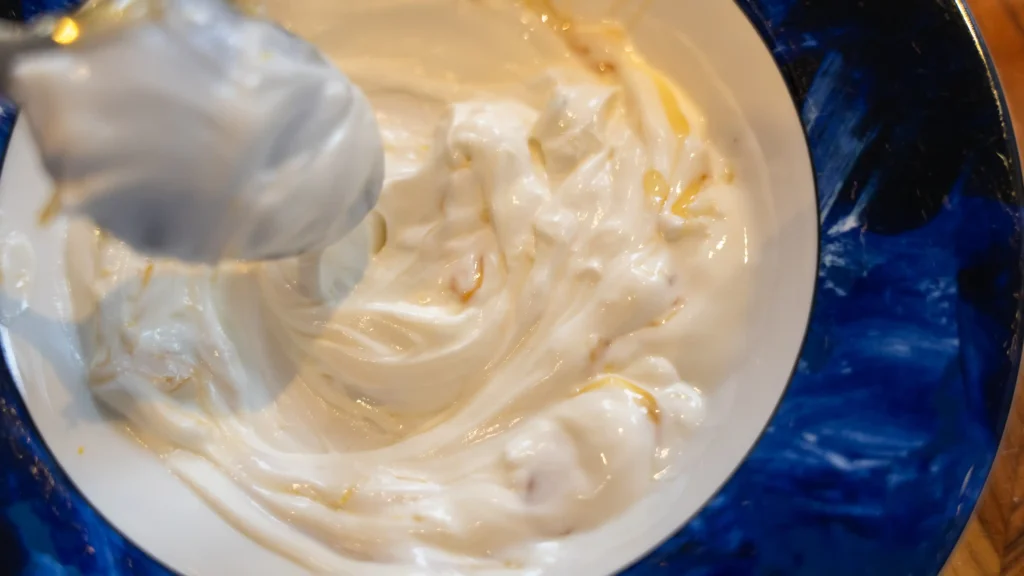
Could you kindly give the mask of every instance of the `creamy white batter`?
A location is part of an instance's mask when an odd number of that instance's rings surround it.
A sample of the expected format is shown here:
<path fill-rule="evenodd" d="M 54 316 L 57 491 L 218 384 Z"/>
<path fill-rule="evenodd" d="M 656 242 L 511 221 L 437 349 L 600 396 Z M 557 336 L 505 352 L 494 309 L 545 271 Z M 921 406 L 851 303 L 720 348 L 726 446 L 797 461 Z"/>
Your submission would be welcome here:
<path fill-rule="evenodd" d="M 272 0 L 268 12 L 329 54 L 367 93 L 376 111 L 386 150 L 386 181 L 375 215 L 350 237 L 321 253 L 270 263 L 197 268 L 141 258 L 110 237 L 82 228 L 70 235 L 73 291 L 96 307 L 82 334 L 95 396 L 129 420 L 134 433 L 228 520 L 260 542 L 316 572 L 362 574 L 371 563 L 406 566 L 430 573 L 538 570 L 560 554 L 559 541 L 603 525 L 672 476 L 674 457 L 704 413 L 702 388 L 716 385 L 734 353 L 745 301 L 746 266 L 757 243 L 748 234 L 743 192 L 704 135 L 703 120 L 679 91 L 633 53 L 624 30 L 614 25 L 582 25 L 546 5 L 525 8 L 502 0 Z"/>

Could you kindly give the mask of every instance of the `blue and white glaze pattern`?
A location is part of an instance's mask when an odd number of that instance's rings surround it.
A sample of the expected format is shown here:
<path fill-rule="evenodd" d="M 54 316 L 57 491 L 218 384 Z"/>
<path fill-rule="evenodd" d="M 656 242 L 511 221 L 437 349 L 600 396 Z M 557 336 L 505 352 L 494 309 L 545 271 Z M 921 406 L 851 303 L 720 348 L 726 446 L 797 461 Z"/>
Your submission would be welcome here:
<path fill-rule="evenodd" d="M 788 82 L 801 113 L 816 170 L 821 224 L 820 266 L 815 301 L 805 344 L 787 393 L 761 439 L 733 477 L 694 519 L 658 550 L 624 572 L 630 576 L 760 574 L 765 575 L 923 575 L 936 574 L 959 537 L 988 474 L 1012 399 L 1020 352 L 1022 200 L 1015 149 L 990 68 L 957 2 L 946 0 L 737 0 L 765 39 Z M 118 534 L 75 490 L 45 448 L 4 366 L 0 385 L 0 574 L 167 574 L 166 570 Z M 21 19 L 71 3 L 66 0 L 1 0 L 0 15 Z M 14 117 L 6 109 L 0 122 L 0 137 L 6 143 Z"/>

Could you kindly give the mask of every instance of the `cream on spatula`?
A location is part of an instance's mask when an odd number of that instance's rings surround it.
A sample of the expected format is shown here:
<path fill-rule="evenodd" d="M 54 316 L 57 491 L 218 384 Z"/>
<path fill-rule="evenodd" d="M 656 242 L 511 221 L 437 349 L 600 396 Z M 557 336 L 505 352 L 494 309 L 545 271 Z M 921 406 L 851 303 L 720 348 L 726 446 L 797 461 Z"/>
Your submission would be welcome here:
<path fill-rule="evenodd" d="M 197 262 L 283 257 L 321 248 L 347 235 L 375 205 L 384 178 L 382 145 L 373 112 L 364 94 L 313 47 L 273 23 L 244 14 L 220 0 L 137 0 L 94 3 L 67 17 L 41 19 L 23 28 L 9 29 L 5 49 L 0 41 L 0 65 L 6 67 L 4 92 L 18 104 L 55 186 L 54 201 L 42 219 L 57 211 L 85 216 L 142 252 Z"/>

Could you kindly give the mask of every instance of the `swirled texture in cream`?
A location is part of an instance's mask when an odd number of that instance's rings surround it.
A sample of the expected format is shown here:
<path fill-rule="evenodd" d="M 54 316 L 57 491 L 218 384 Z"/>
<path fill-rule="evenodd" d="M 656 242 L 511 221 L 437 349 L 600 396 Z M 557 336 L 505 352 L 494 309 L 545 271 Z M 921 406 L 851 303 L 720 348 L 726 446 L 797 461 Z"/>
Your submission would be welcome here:
<path fill-rule="evenodd" d="M 97 397 L 129 420 L 133 430 L 212 506 L 253 538 L 317 572 L 368 574 L 376 566 L 406 566 L 410 573 L 540 570 L 561 553 L 563 539 L 584 537 L 672 478 L 677 454 L 704 413 L 703 389 L 717 384 L 735 348 L 737 324 L 744 313 L 744 263 L 750 254 L 742 192 L 704 135 L 703 120 L 676 88 L 631 50 L 627 36 L 617 25 L 571 26 L 560 13 L 528 11 L 514 4 L 455 0 L 310 2 L 271 4 L 269 12 L 322 47 L 367 92 L 376 110 L 386 149 L 386 183 L 374 217 L 344 242 L 297 259 L 203 269 L 141 259 L 112 239 L 81 230 L 72 242 L 76 294 L 89 294 L 95 310 L 82 338 L 91 356 L 91 385 Z"/>

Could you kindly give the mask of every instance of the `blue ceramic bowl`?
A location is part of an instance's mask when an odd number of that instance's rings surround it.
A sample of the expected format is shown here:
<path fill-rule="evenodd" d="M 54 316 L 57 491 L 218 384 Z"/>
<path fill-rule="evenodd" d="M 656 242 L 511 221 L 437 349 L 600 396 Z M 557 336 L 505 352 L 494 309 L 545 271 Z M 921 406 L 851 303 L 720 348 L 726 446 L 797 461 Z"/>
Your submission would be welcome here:
<path fill-rule="evenodd" d="M 818 194 L 820 256 L 813 308 L 803 348 L 785 395 L 762 436 L 734 475 L 683 529 L 624 574 L 906 575 L 938 572 L 968 520 L 989 471 L 1013 395 L 1020 355 L 1021 233 L 1021 188 L 1016 149 L 995 73 L 963 4 L 948 0 L 737 0 L 768 46 L 799 109 L 813 161 Z M 42 442 L 5 364 L 0 376 L 0 574 L 165 574 L 168 570 L 125 539 L 83 499 Z M 0 14 L 16 20 L 67 7 L 70 1 L 2 0 Z M 7 108 L 0 124 L 5 143 L 13 126 L 14 111 Z"/>

